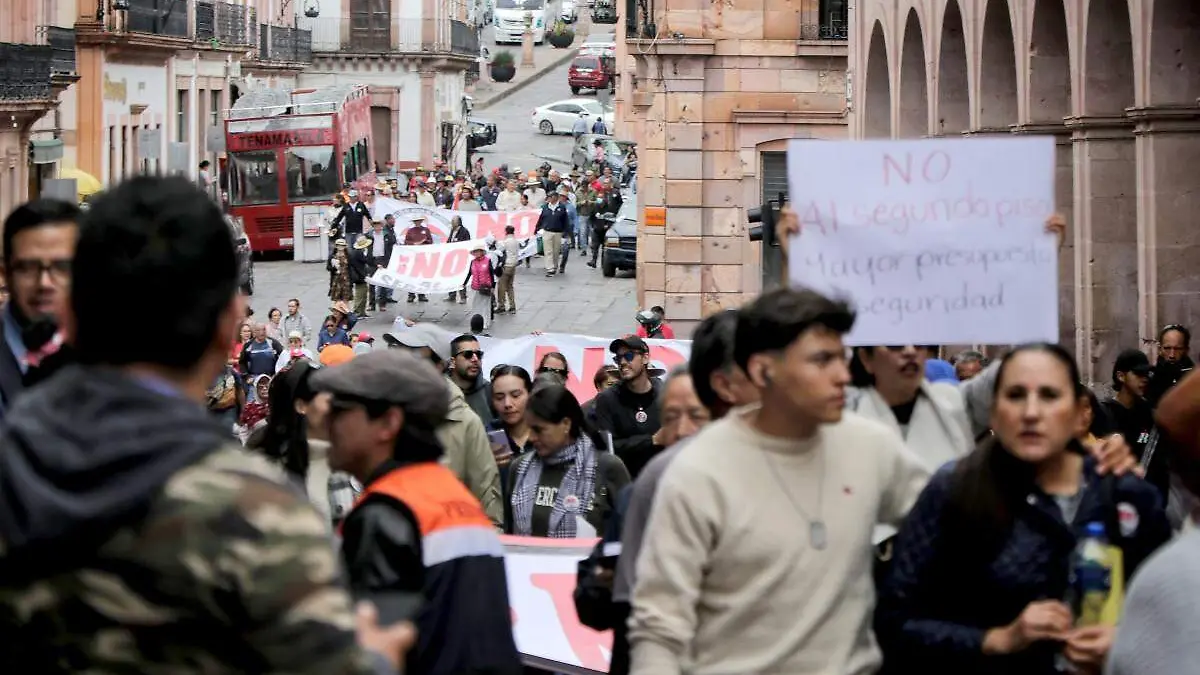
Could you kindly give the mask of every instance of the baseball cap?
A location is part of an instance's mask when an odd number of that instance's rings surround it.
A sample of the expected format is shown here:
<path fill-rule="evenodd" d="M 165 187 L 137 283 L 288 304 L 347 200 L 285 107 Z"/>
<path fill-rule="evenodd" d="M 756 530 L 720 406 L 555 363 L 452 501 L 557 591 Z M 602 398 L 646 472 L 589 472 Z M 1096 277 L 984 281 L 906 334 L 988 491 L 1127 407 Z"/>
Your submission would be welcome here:
<path fill-rule="evenodd" d="M 381 402 L 402 407 L 409 418 L 420 418 L 434 428 L 445 421 L 450 405 L 450 393 L 446 381 L 431 364 L 402 350 L 382 350 L 365 354 L 339 366 L 321 369 L 312 376 L 311 385 L 314 390 L 363 401 Z"/>
<path fill-rule="evenodd" d="M 427 347 L 432 351 L 435 358 L 441 360 L 443 354 L 448 353 L 449 345 L 454 336 L 448 332 L 444 334 L 434 327 L 424 323 L 418 323 L 406 329 L 384 333 L 383 338 L 389 347 L 404 347 L 414 349 Z"/>
<path fill-rule="evenodd" d="M 1143 375 L 1149 374 L 1151 367 L 1149 360 L 1146 354 L 1137 349 L 1126 349 L 1119 353 L 1113 367 L 1113 371 L 1114 375 L 1119 372 L 1132 372 L 1136 374 Z"/>
<path fill-rule="evenodd" d="M 609 346 L 609 351 L 615 354 L 619 348 L 624 347 L 630 350 L 643 353 L 649 353 L 649 346 L 640 337 L 630 334 L 612 341 Z"/>
<path fill-rule="evenodd" d="M 332 344 L 327 346 L 321 351 L 319 359 L 321 364 L 326 367 L 342 365 L 352 360 L 355 355 L 351 347 L 340 344 Z"/>

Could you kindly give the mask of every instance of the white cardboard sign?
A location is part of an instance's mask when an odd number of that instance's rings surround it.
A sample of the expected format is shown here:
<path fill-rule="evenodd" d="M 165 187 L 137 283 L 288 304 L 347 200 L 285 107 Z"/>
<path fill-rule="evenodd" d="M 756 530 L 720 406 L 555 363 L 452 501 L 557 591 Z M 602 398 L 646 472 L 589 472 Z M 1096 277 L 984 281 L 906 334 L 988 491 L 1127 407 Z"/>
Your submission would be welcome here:
<path fill-rule="evenodd" d="M 851 301 L 857 313 L 856 325 L 846 340 L 849 345 L 1013 343 L 1058 340 L 1057 254 L 1055 237 L 1045 232 L 1045 221 L 1054 211 L 1054 144 L 1049 136 L 998 139 L 948 139 L 835 142 L 792 140 L 788 149 L 789 199 L 801 222 L 801 233 L 790 242 L 789 273 L 790 283 Z"/>

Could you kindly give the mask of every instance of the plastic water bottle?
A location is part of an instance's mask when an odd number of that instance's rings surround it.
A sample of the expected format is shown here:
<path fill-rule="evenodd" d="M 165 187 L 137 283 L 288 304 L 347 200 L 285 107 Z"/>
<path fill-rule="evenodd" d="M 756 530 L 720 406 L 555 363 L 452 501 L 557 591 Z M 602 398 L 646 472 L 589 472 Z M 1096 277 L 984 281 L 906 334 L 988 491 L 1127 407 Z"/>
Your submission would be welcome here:
<path fill-rule="evenodd" d="M 1112 584 L 1112 562 L 1109 557 L 1108 541 L 1103 523 L 1092 522 L 1087 524 L 1085 535 L 1077 543 L 1072 560 L 1071 598 L 1077 626 L 1091 626 L 1100 624 L 1103 610 L 1108 601 Z"/>

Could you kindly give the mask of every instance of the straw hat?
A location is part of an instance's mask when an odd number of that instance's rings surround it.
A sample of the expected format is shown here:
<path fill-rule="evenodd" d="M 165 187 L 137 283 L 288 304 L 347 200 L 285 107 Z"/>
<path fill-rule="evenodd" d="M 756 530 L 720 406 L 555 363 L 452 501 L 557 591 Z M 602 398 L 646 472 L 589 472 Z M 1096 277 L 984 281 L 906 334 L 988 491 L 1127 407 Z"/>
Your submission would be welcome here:
<path fill-rule="evenodd" d="M 347 315 L 351 313 L 349 304 L 342 299 L 331 304 L 329 308 L 330 311 Z"/>
<path fill-rule="evenodd" d="M 372 243 L 371 237 L 361 236 L 355 241 L 354 248 L 358 250 L 364 250 L 370 247 Z"/>
<path fill-rule="evenodd" d="M 347 244 L 345 239 L 341 238 L 335 240 L 334 245 L 337 248 L 345 248 Z"/>

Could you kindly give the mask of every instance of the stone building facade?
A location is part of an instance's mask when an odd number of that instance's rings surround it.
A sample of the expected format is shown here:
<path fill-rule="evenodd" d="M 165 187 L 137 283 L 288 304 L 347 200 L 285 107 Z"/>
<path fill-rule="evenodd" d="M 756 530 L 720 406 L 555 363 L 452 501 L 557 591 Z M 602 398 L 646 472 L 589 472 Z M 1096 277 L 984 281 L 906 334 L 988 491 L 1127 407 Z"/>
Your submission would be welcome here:
<path fill-rule="evenodd" d="M 1062 343 L 1072 347 L 1091 381 L 1107 381 L 1115 355 L 1122 349 L 1149 346 L 1162 324 L 1179 323 L 1200 328 L 1200 230 L 1192 220 L 1200 209 L 1200 73 L 1200 4 L 1192 0 L 872 0 L 859 4 L 851 41 L 856 108 L 850 122 L 854 137 L 908 137 L 997 134 L 1047 134 L 1057 138 L 1057 203 L 1072 225 L 1060 261 L 1060 335 Z"/>
<path fill-rule="evenodd" d="M 617 134 L 638 142 L 638 297 L 642 307 L 661 305 L 674 325 L 686 331 L 703 317 L 725 308 L 739 306 L 762 289 L 761 246 L 747 239 L 746 209 L 786 189 L 784 144 L 791 138 L 844 139 L 848 134 L 847 100 L 848 4 L 845 0 L 657 0 L 645 3 L 631 1 L 617 34 L 619 83 L 616 102 Z"/>

